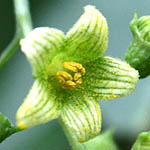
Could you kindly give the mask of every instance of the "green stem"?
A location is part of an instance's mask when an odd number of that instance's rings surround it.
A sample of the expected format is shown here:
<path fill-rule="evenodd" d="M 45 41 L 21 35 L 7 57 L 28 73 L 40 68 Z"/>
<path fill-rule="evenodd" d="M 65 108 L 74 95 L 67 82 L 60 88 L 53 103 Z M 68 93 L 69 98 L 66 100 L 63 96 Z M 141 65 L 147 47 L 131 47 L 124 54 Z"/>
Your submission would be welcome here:
<path fill-rule="evenodd" d="M 63 123 L 61 119 L 59 119 L 59 122 L 62 127 L 64 130 L 66 136 L 69 142 L 72 147 L 72 150 L 86 150 L 85 146 L 83 146 L 85 145 L 78 142 L 76 137 L 75 136 L 67 126 Z"/>
<path fill-rule="evenodd" d="M 30 15 L 29 6 L 28 0 L 14 0 L 14 4 L 16 20 L 16 33 L 13 40 L 12 41 L 6 48 L 3 52 L 0 57 L 0 69 L 2 69 L 2 68 L 7 61 L 13 56 L 15 52 L 18 48 L 19 47 L 19 43 L 20 39 L 26 36 L 32 29 L 32 24 Z"/>
<path fill-rule="evenodd" d="M 19 43 L 20 37 L 17 35 L 16 35 L 13 40 L 4 51 L 0 57 L 0 70 L 6 62 L 12 57 L 19 45 Z"/>
<path fill-rule="evenodd" d="M 16 17 L 17 28 L 19 28 L 24 38 L 32 29 L 32 23 L 30 13 L 29 7 L 29 3 L 28 0 L 14 0 L 15 13 Z"/>

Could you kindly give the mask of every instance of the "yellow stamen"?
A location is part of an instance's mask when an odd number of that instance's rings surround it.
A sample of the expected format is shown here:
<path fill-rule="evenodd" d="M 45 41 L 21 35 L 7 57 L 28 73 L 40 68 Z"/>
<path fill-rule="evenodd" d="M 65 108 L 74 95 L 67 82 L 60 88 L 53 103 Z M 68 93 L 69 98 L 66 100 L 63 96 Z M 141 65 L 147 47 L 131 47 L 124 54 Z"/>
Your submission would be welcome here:
<path fill-rule="evenodd" d="M 74 62 L 64 62 L 64 65 L 63 65 L 65 69 L 69 69 L 68 70 L 73 72 L 75 73 L 73 77 L 72 76 L 72 75 L 64 71 L 61 71 L 57 72 L 57 78 L 59 81 L 63 86 L 63 88 L 70 89 L 71 89 L 77 86 L 77 85 L 82 83 L 82 75 L 86 74 L 85 73 L 85 69 L 81 64 Z"/>
<path fill-rule="evenodd" d="M 75 84 L 81 84 L 82 83 L 82 79 L 81 78 L 75 82 L 77 83 Z"/>
<path fill-rule="evenodd" d="M 68 88 L 71 89 L 75 87 L 76 85 L 76 83 L 72 81 L 66 81 L 65 85 L 64 83 L 64 88 Z"/>
<path fill-rule="evenodd" d="M 78 68 L 72 65 L 72 62 L 65 62 L 64 64 L 64 68 L 69 70 L 73 72 L 78 72 Z"/>
<path fill-rule="evenodd" d="M 59 71 L 58 73 L 57 71 L 57 76 L 61 76 L 68 80 L 72 80 L 72 76 L 68 73 L 64 71 Z"/>
<path fill-rule="evenodd" d="M 81 64 L 73 62 L 65 62 L 64 64 L 64 68 L 74 72 L 83 72 L 81 73 L 85 74 L 85 68 L 83 68 L 83 66 Z"/>
<path fill-rule="evenodd" d="M 61 82 L 59 83 L 65 84 L 65 79 L 63 77 L 59 76 L 56 78 Z"/>
<path fill-rule="evenodd" d="M 82 67 L 81 70 L 81 72 L 84 76 L 85 72 L 85 68 Z"/>
<path fill-rule="evenodd" d="M 75 81 L 82 77 L 81 73 L 75 73 L 74 78 Z"/>

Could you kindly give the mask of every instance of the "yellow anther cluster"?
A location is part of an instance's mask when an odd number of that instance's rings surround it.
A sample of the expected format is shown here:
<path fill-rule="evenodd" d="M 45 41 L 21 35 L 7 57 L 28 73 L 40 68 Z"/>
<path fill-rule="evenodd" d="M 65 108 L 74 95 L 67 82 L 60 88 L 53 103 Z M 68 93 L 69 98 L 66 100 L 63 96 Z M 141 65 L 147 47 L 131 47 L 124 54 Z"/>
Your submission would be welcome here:
<path fill-rule="evenodd" d="M 63 66 L 66 69 L 70 71 L 74 72 L 74 76 L 73 76 L 70 74 L 64 71 L 61 71 L 57 72 L 57 78 L 63 86 L 63 88 L 71 89 L 78 85 L 79 84 L 83 83 L 82 82 L 82 75 L 86 74 L 85 73 L 85 69 L 81 64 L 74 62 L 65 62 Z"/>
<path fill-rule="evenodd" d="M 75 62 L 65 62 L 64 64 L 64 68 L 74 72 L 81 72 L 84 76 L 85 72 L 85 68 L 80 64 Z"/>

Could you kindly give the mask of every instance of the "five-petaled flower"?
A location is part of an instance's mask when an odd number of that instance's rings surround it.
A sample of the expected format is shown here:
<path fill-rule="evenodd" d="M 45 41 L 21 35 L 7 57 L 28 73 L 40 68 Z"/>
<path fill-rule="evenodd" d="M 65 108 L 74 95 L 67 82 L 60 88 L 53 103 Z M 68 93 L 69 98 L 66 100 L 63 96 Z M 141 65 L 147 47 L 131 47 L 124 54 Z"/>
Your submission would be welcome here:
<path fill-rule="evenodd" d="M 133 90 L 138 80 L 138 72 L 132 68 L 126 63 L 114 58 L 103 56 L 107 47 L 108 39 L 108 29 L 107 22 L 103 15 L 93 6 L 86 6 L 83 14 L 70 31 L 66 35 L 61 31 L 53 28 L 43 27 L 34 29 L 25 39 L 21 40 L 22 51 L 24 52 L 32 66 L 33 74 L 36 79 L 33 84 L 33 86 L 24 102 L 17 112 L 17 125 L 22 129 L 29 128 L 42 123 L 45 123 L 51 120 L 59 117 L 64 123 L 67 126 L 71 129 L 76 136 L 79 142 L 87 141 L 100 133 L 101 123 L 101 113 L 98 101 L 99 99 L 108 100 L 129 95 Z"/>

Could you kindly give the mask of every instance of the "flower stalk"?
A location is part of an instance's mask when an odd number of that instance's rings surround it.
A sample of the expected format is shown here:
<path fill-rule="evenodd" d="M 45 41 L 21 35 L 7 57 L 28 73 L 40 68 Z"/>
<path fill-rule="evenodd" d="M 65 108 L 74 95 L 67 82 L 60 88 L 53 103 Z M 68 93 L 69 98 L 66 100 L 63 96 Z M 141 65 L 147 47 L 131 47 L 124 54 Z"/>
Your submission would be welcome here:
<path fill-rule="evenodd" d="M 10 58 L 12 57 L 19 46 L 20 37 L 21 37 L 19 33 L 18 34 L 17 33 L 12 41 L 7 47 L 1 55 L 0 58 L 0 69 L 2 69 L 2 67 L 3 67 L 5 63 L 7 63 Z"/>

